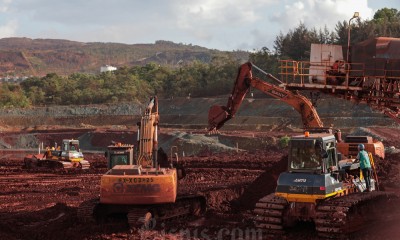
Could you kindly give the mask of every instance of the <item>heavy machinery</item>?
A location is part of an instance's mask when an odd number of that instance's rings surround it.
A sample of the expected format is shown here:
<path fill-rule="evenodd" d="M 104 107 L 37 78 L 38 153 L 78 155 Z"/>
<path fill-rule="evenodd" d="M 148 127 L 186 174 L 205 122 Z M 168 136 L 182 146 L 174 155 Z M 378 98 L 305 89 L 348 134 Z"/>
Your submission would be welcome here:
<path fill-rule="evenodd" d="M 155 222 L 178 217 L 190 215 L 201 215 L 205 210 L 206 201 L 204 197 L 199 195 L 192 195 L 178 196 L 178 180 L 183 177 L 181 169 L 166 159 L 166 155 L 163 151 L 157 150 L 158 142 L 158 127 L 159 119 L 157 98 L 153 97 L 150 101 L 138 125 L 137 140 L 137 156 L 133 157 L 134 153 L 134 149 L 133 145 L 117 143 L 108 147 L 107 153 L 108 165 L 110 169 L 101 177 L 100 190 L 100 198 L 92 200 L 82 203 L 78 210 L 78 217 L 83 221 L 104 221 L 116 215 L 126 217 L 130 226 L 133 228 L 154 226 Z M 160 160 L 158 156 L 165 156 Z"/>
<path fill-rule="evenodd" d="M 343 142 L 340 130 L 324 127 L 322 122 L 315 108 L 310 100 L 296 91 L 286 90 L 282 85 L 281 81 L 268 73 L 264 74 L 280 84 L 276 85 L 266 82 L 259 78 L 253 77 L 252 70 L 252 66 L 263 71 L 251 63 L 248 62 L 241 65 L 238 72 L 233 89 L 226 106 L 215 105 L 210 108 L 208 116 L 208 127 L 211 132 L 220 129 L 224 124 L 226 122 L 234 117 L 250 87 L 256 88 L 266 94 L 280 100 L 293 107 L 296 111 L 300 113 L 304 129 L 310 132 L 335 132 L 338 143 L 337 144 L 338 151 L 346 156 L 356 156 L 358 143 L 363 143 L 368 151 L 380 158 L 384 159 L 384 148 L 383 143 L 367 136 L 347 136 Z"/>
<path fill-rule="evenodd" d="M 234 117 L 250 87 L 258 89 L 267 94 L 288 104 L 300 113 L 305 128 L 317 133 L 291 137 L 289 145 L 288 170 L 279 176 L 276 192 L 261 198 L 254 209 L 255 219 L 255 225 L 273 235 L 283 232 L 284 227 L 291 226 L 298 221 L 313 221 L 320 236 L 340 236 L 357 230 L 364 220 L 372 220 L 367 216 L 362 215 L 362 210 L 371 204 L 381 201 L 387 201 L 394 196 L 383 192 L 360 193 L 366 188 L 365 183 L 361 174 L 359 164 L 352 158 L 342 159 L 343 155 L 356 157 L 352 147 L 356 144 L 363 143 L 368 146 L 368 150 L 384 157 L 383 144 L 374 142 L 370 137 L 349 137 L 346 143 L 342 143 L 340 131 L 333 132 L 331 128 L 323 128 L 323 124 L 310 100 L 296 92 L 284 89 L 282 85 L 278 86 L 265 82 L 258 78 L 252 76 L 251 68 L 254 66 L 250 63 L 245 63 L 240 67 L 232 93 L 229 98 L 227 106 L 211 106 L 209 113 L 209 130 L 213 131 L 221 128 L 225 122 Z M 372 184 L 375 191 L 377 179 L 372 179 Z M 268 73 L 267 76 L 281 83 L 283 83 Z M 339 144 L 341 144 L 343 154 L 339 154 Z"/>
<path fill-rule="evenodd" d="M 377 212 L 383 209 L 377 206 L 389 205 L 392 199 L 396 198 L 395 194 L 377 191 L 377 178 L 371 180 L 372 192 L 363 193 L 366 188 L 365 182 L 360 173 L 359 163 L 353 159 L 341 159 L 337 152 L 335 136 L 328 133 L 306 134 L 292 137 L 289 143 L 288 163 L 287 171 L 280 174 L 275 192 L 264 197 L 259 200 L 254 210 L 254 219 L 256 227 L 263 229 L 266 233 L 274 236 L 283 233 L 285 227 L 290 227 L 300 221 L 309 221 L 314 222 L 316 230 L 320 237 L 334 237 L 341 238 L 366 226 L 372 222 L 379 220 Z"/>
<path fill-rule="evenodd" d="M 312 127 L 323 127 L 323 124 L 318 115 L 310 100 L 298 93 L 293 93 L 273 84 L 266 82 L 261 79 L 252 76 L 252 68 L 254 65 L 248 62 L 240 66 L 232 92 L 228 100 L 227 106 L 221 106 L 215 105 L 210 108 L 208 116 L 209 131 L 220 129 L 224 124 L 227 121 L 234 117 L 250 87 L 253 87 L 292 106 L 297 111 L 301 114 L 302 121 L 305 128 Z M 280 83 L 282 82 L 270 74 L 266 74 L 266 76 Z"/>
<path fill-rule="evenodd" d="M 345 137 L 344 141 L 338 141 L 337 144 L 337 149 L 341 154 L 350 158 L 355 157 L 357 156 L 358 152 L 358 146 L 360 143 L 364 145 L 365 146 L 365 150 L 371 153 L 376 157 L 383 159 L 385 158 L 385 151 L 384 146 L 382 142 L 369 136 L 361 136 L 349 135 Z"/>
<path fill-rule="evenodd" d="M 44 153 L 32 154 L 25 156 L 24 161 L 24 167 L 28 169 L 42 168 L 57 169 L 70 169 L 74 168 L 83 169 L 90 169 L 90 163 L 86 160 L 84 160 L 84 156 L 79 147 L 79 140 L 73 139 L 63 139 L 61 146 L 56 146 L 51 148 L 47 147 Z"/>

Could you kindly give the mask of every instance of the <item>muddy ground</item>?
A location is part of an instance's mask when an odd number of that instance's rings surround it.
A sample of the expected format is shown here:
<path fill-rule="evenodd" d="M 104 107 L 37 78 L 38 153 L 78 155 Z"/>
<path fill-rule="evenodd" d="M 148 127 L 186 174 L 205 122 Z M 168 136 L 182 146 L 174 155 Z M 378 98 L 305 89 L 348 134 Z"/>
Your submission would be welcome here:
<path fill-rule="evenodd" d="M 207 212 L 200 218 L 177 219 L 167 223 L 157 223 L 154 230 L 132 232 L 124 221 L 105 224 L 80 223 L 76 215 L 78 206 L 84 201 L 98 197 L 100 177 L 107 169 L 103 151 L 111 140 L 134 143 L 135 135 L 134 131 L 117 129 L 82 128 L 72 129 L 36 130 L 32 129 L 5 131 L 1 132 L 0 179 L 0 239 L 263 239 L 251 221 L 252 209 L 259 198 L 274 191 L 278 174 L 286 169 L 286 149 L 279 146 L 279 140 L 282 136 L 299 134 L 291 131 L 250 132 L 246 131 L 224 131 L 218 136 L 208 136 L 205 131 L 162 129 L 159 142 L 168 154 L 171 146 L 178 146 L 180 158 L 186 167 L 187 175 L 179 184 L 179 195 L 201 191 L 207 198 Z M 86 171 L 54 172 L 43 170 L 29 170 L 22 168 L 24 155 L 41 144 L 50 145 L 54 142 L 60 143 L 62 138 L 75 138 L 80 140 L 85 156 L 91 163 L 91 168 Z M 382 139 L 387 147 L 386 159 L 379 162 L 379 174 L 382 189 L 400 194 L 400 128 L 360 128 L 348 130 L 366 133 Z M 350 239 L 397 239 L 400 235 L 400 215 L 398 209 L 393 209 L 392 213 L 384 217 L 384 221 L 373 223 L 361 232 L 352 235 Z M 301 223 L 287 231 L 283 239 L 318 239 L 311 223 Z M 386 206 L 377 206 L 382 209 Z"/>

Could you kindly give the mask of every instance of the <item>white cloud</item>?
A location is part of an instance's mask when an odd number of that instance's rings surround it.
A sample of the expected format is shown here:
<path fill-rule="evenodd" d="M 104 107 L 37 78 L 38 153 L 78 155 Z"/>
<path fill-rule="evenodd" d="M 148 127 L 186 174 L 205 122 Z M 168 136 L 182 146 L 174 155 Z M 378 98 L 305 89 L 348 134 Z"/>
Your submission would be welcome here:
<path fill-rule="evenodd" d="M 204 0 L 202 1 L 178 1 L 176 6 L 177 22 L 178 26 L 183 29 L 194 29 L 199 27 L 208 27 L 219 26 L 219 28 L 237 26 L 241 24 L 246 24 L 255 23 L 263 17 L 257 10 L 261 7 L 266 6 L 277 1 L 275 0 L 269 0 L 265 1 L 257 0 L 245 1 L 245 2 L 238 0 Z"/>
<path fill-rule="evenodd" d="M 0 38 L 8 37 L 12 37 L 15 36 L 16 31 L 18 27 L 18 23 L 17 20 L 10 20 L 4 25 L 0 26 Z"/>
<path fill-rule="evenodd" d="M 197 45 L 224 50 L 243 49 L 249 50 L 256 49 L 266 46 L 272 49 L 274 41 L 279 32 L 286 33 L 290 29 L 294 29 L 301 21 L 309 28 L 322 28 L 326 25 L 332 32 L 338 21 L 348 21 L 352 16 L 354 11 L 358 11 L 363 21 L 372 18 L 374 11 L 385 6 L 398 8 L 398 0 L 250 0 L 150 0 L 144 1 L 120 0 L 116 1 L 104 0 L 26 0 L 22 1 L 8 0 L 0 0 L 0 25 L 1 36 L 11 36 L 14 32 L 19 36 L 24 36 L 34 38 L 60 38 L 81 41 L 111 41 L 125 43 L 138 43 L 153 42 L 157 40 L 170 40 L 176 42 L 191 43 Z M 16 18 L 18 22 L 9 21 Z"/>
<path fill-rule="evenodd" d="M 172 9 L 174 9 L 176 18 L 174 24 L 183 35 L 186 35 L 186 39 L 196 39 L 196 42 L 191 43 L 206 46 L 214 45 L 211 47 L 215 48 L 219 45 L 226 49 L 248 48 L 250 44 L 249 39 L 244 43 L 237 40 L 242 39 L 256 26 L 260 24 L 267 13 L 265 9 L 274 4 L 280 2 L 279 0 L 250 0 L 246 1 L 238 0 L 202 0 L 192 1 L 178 0 L 174 2 Z"/>
<path fill-rule="evenodd" d="M 12 0 L 0 0 L 0 12 L 7 12 L 10 4 L 12 3 Z"/>
<path fill-rule="evenodd" d="M 289 1 L 285 6 L 285 11 L 277 13 L 270 17 L 270 20 L 279 24 L 284 33 L 285 32 L 297 26 L 300 22 L 304 23 L 307 27 L 313 28 L 314 27 L 318 29 L 326 26 L 331 30 L 333 30 L 338 21 L 348 20 L 352 17 L 354 12 L 359 12 L 362 20 L 371 19 L 373 16 L 373 10 L 368 5 L 368 0 L 299 0 L 297 1 Z"/>

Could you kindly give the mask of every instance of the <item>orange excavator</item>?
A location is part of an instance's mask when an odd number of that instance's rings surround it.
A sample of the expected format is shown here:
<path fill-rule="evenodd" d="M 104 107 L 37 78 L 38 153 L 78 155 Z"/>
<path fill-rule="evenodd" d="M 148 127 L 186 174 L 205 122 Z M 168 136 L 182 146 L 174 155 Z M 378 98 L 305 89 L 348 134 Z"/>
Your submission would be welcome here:
<path fill-rule="evenodd" d="M 78 209 L 78 217 L 82 222 L 99 221 L 106 221 L 116 216 L 120 216 L 128 220 L 129 225 L 133 228 L 144 227 L 154 227 L 155 222 L 188 215 L 199 215 L 205 211 L 206 199 L 201 195 L 178 195 L 178 180 L 184 177 L 181 168 L 172 162 L 168 162 L 166 155 L 161 149 L 158 149 L 158 128 L 159 118 L 157 97 L 153 97 L 146 108 L 140 122 L 138 123 L 137 142 L 137 156 L 133 157 L 133 145 L 117 143 L 113 145 L 109 146 L 106 154 L 108 161 L 109 170 L 101 177 L 100 190 L 100 198 L 87 201 L 82 203 Z M 159 155 L 164 157 L 157 158 Z"/>
<path fill-rule="evenodd" d="M 300 113 L 304 129 L 310 132 L 320 133 L 324 132 L 329 133 L 333 132 L 332 128 L 328 128 L 324 126 L 315 108 L 310 100 L 296 91 L 289 91 L 280 86 L 269 83 L 257 77 L 253 77 L 252 70 L 253 67 L 261 71 L 269 78 L 281 84 L 283 83 L 271 74 L 265 72 L 248 61 L 240 66 L 238 72 L 233 89 L 226 106 L 215 105 L 210 108 L 208 116 L 208 128 L 210 132 L 218 131 L 226 122 L 234 117 L 250 87 L 256 88 L 266 94 L 280 100 L 293 107 L 296 111 Z M 337 148 L 340 153 L 349 157 L 356 156 L 358 152 L 357 147 L 360 143 L 364 144 L 367 151 L 380 158 L 384 159 L 384 148 L 383 143 L 367 136 L 347 136 L 343 142 L 340 130 L 334 130 L 337 141 Z"/>
<path fill-rule="evenodd" d="M 298 93 L 289 91 L 270 83 L 266 82 L 259 78 L 252 76 L 252 68 L 254 65 L 248 62 L 240 66 L 233 90 L 228 100 L 227 106 L 221 106 L 215 105 L 210 108 L 208 117 L 209 129 L 210 131 L 219 129 L 223 126 L 225 122 L 233 118 L 238 110 L 245 96 L 251 87 L 258 89 L 267 94 L 288 104 L 300 113 L 304 128 L 316 127 L 323 128 L 323 124 L 319 117 L 317 112 L 310 100 Z M 280 83 L 282 82 L 267 72 L 266 76 Z"/>

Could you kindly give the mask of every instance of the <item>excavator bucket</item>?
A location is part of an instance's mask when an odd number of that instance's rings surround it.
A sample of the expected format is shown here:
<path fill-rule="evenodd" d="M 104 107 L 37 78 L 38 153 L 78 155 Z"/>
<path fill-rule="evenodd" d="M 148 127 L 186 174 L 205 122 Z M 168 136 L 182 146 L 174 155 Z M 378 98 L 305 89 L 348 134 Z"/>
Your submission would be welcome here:
<path fill-rule="evenodd" d="M 230 119 L 231 119 L 231 115 L 226 111 L 226 107 L 224 106 L 214 105 L 209 109 L 208 120 L 208 127 L 209 131 L 216 130 L 220 129 L 224 124 L 224 123 Z"/>

